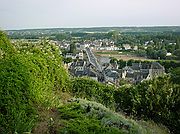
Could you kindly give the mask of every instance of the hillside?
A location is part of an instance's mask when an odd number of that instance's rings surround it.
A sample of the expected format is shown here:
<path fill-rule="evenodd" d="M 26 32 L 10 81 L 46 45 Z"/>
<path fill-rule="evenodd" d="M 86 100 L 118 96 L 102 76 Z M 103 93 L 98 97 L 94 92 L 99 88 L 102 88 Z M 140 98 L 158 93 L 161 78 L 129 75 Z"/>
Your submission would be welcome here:
<path fill-rule="evenodd" d="M 170 76 L 166 76 L 150 81 L 148 81 L 134 87 L 128 85 L 118 88 L 102 84 L 87 78 L 71 78 L 63 65 L 60 53 L 59 47 L 52 44 L 47 40 L 43 39 L 37 43 L 27 43 L 19 42 L 15 44 L 11 44 L 4 33 L 0 31 L 0 133 L 5 134 L 17 133 L 20 134 L 25 132 L 38 134 L 41 133 L 47 133 L 51 134 L 56 133 L 74 133 L 78 134 L 111 133 L 120 133 L 124 134 L 128 133 L 133 134 L 152 134 L 156 133 L 161 134 L 165 134 L 169 133 L 169 129 L 174 133 L 179 133 L 179 107 L 178 107 L 180 100 L 179 83 L 174 84 Z M 166 125 L 166 129 L 163 125 Z"/>

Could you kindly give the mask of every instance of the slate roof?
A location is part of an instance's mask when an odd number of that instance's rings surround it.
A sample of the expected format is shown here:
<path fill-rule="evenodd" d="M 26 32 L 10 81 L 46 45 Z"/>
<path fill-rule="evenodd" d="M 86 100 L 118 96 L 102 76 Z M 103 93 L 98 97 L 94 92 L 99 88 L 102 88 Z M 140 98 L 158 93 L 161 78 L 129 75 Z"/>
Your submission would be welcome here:
<path fill-rule="evenodd" d="M 109 77 L 118 79 L 119 77 L 119 73 L 115 70 L 107 69 L 109 70 L 105 70 L 105 75 Z"/>
<path fill-rule="evenodd" d="M 147 78 L 150 72 L 150 69 L 154 70 L 158 69 L 159 70 L 163 70 L 164 72 L 164 67 L 157 62 L 153 62 L 151 63 L 132 63 L 132 66 L 127 66 L 122 69 L 124 71 L 126 71 L 126 78 L 134 79 L 135 82 L 139 82 L 142 81 L 142 80 Z"/>
<path fill-rule="evenodd" d="M 164 67 L 160 64 L 157 62 L 153 62 L 151 65 L 151 69 L 163 69 L 164 71 Z"/>
<path fill-rule="evenodd" d="M 77 61 L 79 62 L 75 62 L 75 66 L 84 66 L 85 65 L 85 61 Z"/>

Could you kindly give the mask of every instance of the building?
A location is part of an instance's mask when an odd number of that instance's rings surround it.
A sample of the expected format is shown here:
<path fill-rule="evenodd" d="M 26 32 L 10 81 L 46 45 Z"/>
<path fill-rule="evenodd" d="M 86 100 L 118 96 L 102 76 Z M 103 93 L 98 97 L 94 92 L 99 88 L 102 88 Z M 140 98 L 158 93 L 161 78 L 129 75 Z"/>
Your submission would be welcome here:
<path fill-rule="evenodd" d="M 83 51 L 79 51 L 81 52 L 75 54 L 73 53 L 67 53 L 65 56 L 65 58 L 80 59 L 83 60 L 84 56 L 83 58 Z"/>
<path fill-rule="evenodd" d="M 124 51 L 125 50 L 131 50 L 132 49 L 130 45 L 128 44 L 123 44 Z"/>
<path fill-rule="evenodd" d="M 157 62 L 153 62 L 151 63 L 133 63 L 132 66 L 127 66 L 122 69 L 122 76 L 121 74 L 122 79 L 126 79 L 133 83 L 138 83 L 144 81 L 142 80 L 147 80 L 152 79 L 156 77 L 164 74 L 165 72 L 165 71 L 164 67 Z"/>
<path fill-rule="evenodd" d="M 85 75 L 86 63 L 86 61 L 81 60 L 83 61 L 78 61 L 74 62 L 70 65 L 69 70 L 73 75 L 77 77 L 81 77 L 81 76 Z"/>
<path fill-rule="evenodd" d="M 90 78 L 98 81 L 98 73 L 94 71 L 92 65 L 89 63 L 85 61 L 81 60 L 82 61 L 78 61 L 71 63 L 71 64 L 69 68 L 70 73 L 74 76 L 79 77 L 81 77 L 86 76 Z"/>
<path fill-rule="evenodd" d="M 107 83 L 111 83 L 117 85 L 118 85 L 119 81 L 121 75 L 119 74 L 121 74 L 119 68 L 118 70 L 119 67 L 117 63 L 118 62 L 113 62 L 115 63 L 104 63 L 102 67 L 103 69 L 104 77 L 104 81 Z"/>
<path fill-rule="evenodd" d="M 120 74 L 118 69 L 106 69 L 105 71 L 104 69 L 105 82 L 108 83 L 112 83 L 117 85 L 119 83 L 120 75 Z"/>
<path fill-rule="evenodd" d="M 65 58 L 69 58 L 76 59 L 77 57 L 77 55 L 72 53 L 67 53 L 65 57 Z"/>

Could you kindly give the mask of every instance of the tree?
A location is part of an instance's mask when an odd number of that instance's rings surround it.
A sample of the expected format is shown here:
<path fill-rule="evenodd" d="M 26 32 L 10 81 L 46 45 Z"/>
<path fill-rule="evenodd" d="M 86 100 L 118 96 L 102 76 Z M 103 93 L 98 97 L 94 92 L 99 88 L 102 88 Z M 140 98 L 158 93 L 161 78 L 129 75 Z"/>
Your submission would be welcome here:
<path fill-rule="evenodd" d="M 71 63 L 72 62 L 72 58 L 63 58 L 64 63 Z"/>
<path fill-rule="evenodd" d="M 158 50 L 157 52 L 157 56 L 161 58 L 159 59 L 165 59 L 166 58 L 167 50 L 165 49 L 161 49 L 163 50 Z"/>
<path fill-rule="evenodd" d="M 15 51 L 15 50 L 6 36 L 5 33 L 4 34 L 1 30 L 0 33 L 0 59 L 6 58 L 5 57 L 10 55 L 14 53 Z"/>
<path fill-rule="evenodd" d="M 147 56 L 150 58 L 152 58 L 153 54 L 154 51 L 152 46 L 148 46 L 146 52 L 147 50 Z"/>
<path fill-rule="evenodd" d="M 118 61 L 116 58 L 112 57 L 111 58 L 110 63 L 114 63 Z"/>
<path fill-rule="evenodd" d="M 180 84 L 180 67 L 178 67 L 174 69 L 170 72 L 172 81 L 175 83 Z"/>
<path fill-rule="evenodd" d="M 76 47 L 75 43 L 71 43 L 73 44 L 70 44 L 70 53 L 76 53 Z"/>
<path fill-rule="evenodd" d="M 177 37 L 176 42 L 175 49 L 180 49 L 180 39 L 178 38 Z"/>
<path fill-rule="evenodd" d="M 180 60 L 180 49 L 176 49 L 178 50 L 175 50 L 173 54 L 177 57 L 178 60 Z"/>
<path fill-rule="evenodd" d="M 167 52 L 173 53 L 175 49 L 175 45 L 168 44 L 167 46 L 166 44 L 166 48 Z"/>
<path fill-rule="evenodd" d="M 145 57 L 146 55 L 146 51 L 144 50 L 137 50 L 136 53 L 138 56 Z"/>

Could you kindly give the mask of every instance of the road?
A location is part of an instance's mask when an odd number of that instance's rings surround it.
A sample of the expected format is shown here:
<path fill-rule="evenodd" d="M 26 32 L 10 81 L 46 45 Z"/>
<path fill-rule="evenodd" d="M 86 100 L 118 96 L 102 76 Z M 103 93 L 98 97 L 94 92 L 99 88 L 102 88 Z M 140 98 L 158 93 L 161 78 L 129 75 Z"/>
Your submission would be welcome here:
<path fill-rule="evenodd" d="M 86 47 L 85 50 L 88 57 L 90 63 L 94 66 L 95 66 L 98 71 L 102 72 L 102 69 L 100 65 L 97 61 L 97 59 L 90 48 L 88 47 Z"/>

